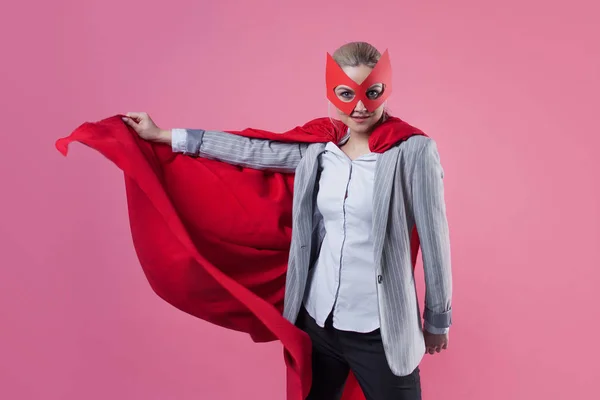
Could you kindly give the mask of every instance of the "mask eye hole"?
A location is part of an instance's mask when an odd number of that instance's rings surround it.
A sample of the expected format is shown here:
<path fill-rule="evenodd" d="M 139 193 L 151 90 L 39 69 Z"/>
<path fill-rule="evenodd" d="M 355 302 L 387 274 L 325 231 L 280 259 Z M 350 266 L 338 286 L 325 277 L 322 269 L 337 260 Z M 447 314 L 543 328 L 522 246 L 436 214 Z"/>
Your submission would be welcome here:
<path fill-rule="evenodd" d="M 368 99 L 372 100 L 376 100 L 377 99 L 383 95 L 385 89 L 383 84 L 380 83 L 372 85 L 366 92 L 366 95 Z"/>
<path fill-rule="evenodd" d="M 347 87 L 343 86 L 338 86 L 335 90 L 336 95 L 341 101 L 346 102 L 350 102 L 356 97 L 355 92 L 351 89 Z"/>

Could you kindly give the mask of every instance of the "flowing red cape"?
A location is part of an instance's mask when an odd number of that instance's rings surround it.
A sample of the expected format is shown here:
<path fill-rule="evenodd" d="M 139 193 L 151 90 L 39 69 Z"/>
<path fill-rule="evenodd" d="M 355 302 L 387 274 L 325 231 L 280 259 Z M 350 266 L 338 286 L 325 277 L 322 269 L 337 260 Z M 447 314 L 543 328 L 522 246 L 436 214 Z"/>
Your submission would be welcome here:
<path fill-rule="evenodd" d="M 173 153 L 169 146 L 146 142 L 121 121 L 121 116 L 115 116 L 95 123 L 84 123 L 70 135 L 55 142 L 57 149 L 66 156 L 69 143 L 77 141 L 98 151 L 124 172 L 131 231 L 136 253 L 152 289 L 163 299 L 178 309 L 209 322 L 226 328 L 248 333 L 255 342 L 278 340 L 283 344 L 287 373 L 287 400 L 303 400 L 308 394 L 311 383 L 311 343 L 307 335 L 282 317 L 286 270 L 291 239 L 293 175 L 237 167 L 220 162 Z M 322 143 L 331 141 L 338 143 L 346 129 L 344 125 L 326 118 L 320 118 L 281 134 L 253 129 L 231 132 L 242 136 L 287 142 Z M 369 142 L 372 151 L 380 153 L 413 135 L 425 135 L 420 130 L 393 116 L 374 130 Z M 364 397 L 352 374 L 344 392 L 343 400 L 360 400 Z M 418 239 L 413 247 L 413 265 L 418 251 Z"/>

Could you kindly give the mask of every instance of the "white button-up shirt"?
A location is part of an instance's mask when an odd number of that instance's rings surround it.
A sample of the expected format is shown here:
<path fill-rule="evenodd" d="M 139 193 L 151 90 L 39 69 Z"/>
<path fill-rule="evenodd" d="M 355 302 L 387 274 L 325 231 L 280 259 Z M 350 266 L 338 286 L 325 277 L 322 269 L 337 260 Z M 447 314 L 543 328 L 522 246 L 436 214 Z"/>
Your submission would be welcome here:
<path fill-rule="evenodd" d="M 328 316 L 333 310 L 333 325 L 336 329 L 364 333 L 374 331 L 380 327 L 372 235 L 372 204 L 375 169 L 378 154 L 374 153 L 366 154 L 352 161 L 336 144 L 328 143 L 325 151 L 320 157 L 319 162 L 321 170 L 317 198 L 317 206 L 323 217 L 326 232 L 318 258 L 315 265 L 310 272 L 304 303 L 308 312 L 316 321 L 319 326 L 323 327 Z"/>
<path fill-rule="evenodd" d="M 374 331 L 380 327 L 378 306 L 376 274 L 373 256 L 372 223 L 372 204 L 375 170 L 378 154 L 371 153 L 352 160 L 337 146 L 331 142 L 326 145 L 325 151 L 319 158 L 320 177 L 316 205 L 323 216 L 326 232 L 316 264 L 311 270 L 305 295 L 304 304 L 308 312 L 316 321 L 322 328 L 333 309 L 333 324 L 336 329 L 364 333 Z M 172 134 L 172 149 L 177 152 L 186 152 L 187 132 L 183 129 L 173 129 Z"/>

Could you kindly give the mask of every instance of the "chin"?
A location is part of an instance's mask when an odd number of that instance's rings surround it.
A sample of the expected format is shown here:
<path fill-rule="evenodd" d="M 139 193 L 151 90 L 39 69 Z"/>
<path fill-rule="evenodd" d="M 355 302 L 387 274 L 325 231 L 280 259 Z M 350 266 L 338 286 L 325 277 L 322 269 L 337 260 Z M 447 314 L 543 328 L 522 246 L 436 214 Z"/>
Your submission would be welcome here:
<path fill-rule="evenodd" d="M 362 123 L 358 123 L 354 122 L 351 118 L 347 117 L 343 122 L 349 127 L 352 132 L 359 133 L 368 133 L 372 131 L 376 124 L 377 120 L 374 118 L 370 118 L 369 120 Z"/>
<path fill-rule="evenodd" d="M 372 115 L 369 119 L 365 121 L 360 123 L 356 122 L 348 115 L 343 113 L 338 110 L 338 114 L 339 118 L 352 132 L 360 134 L 364 134 L 369 133 L 376 127 L 382 116 L 382 113 L 376 113 Z"/>
<path fill-rule="evenodd" d="M 363 124 L 357 125 L 359 124 L 352 124 L 354 125 L 350 127 L 351 131 L 352 131 L 359 134 L 363 134 L 370 133 L 374 128 L 375 124 Z"/>

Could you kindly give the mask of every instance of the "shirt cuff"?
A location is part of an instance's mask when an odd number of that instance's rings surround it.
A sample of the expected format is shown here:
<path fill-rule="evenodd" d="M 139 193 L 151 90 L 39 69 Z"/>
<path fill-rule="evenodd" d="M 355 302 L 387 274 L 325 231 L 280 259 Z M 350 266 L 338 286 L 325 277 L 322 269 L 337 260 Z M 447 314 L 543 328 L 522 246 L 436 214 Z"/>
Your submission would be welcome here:
<path fill-rule="evenodd" d="M 185 153 L 187 148 L 187 138 L 188 134 L 186 129 L 172 129 L 172 135 L 171 146 L 173 152 Z"/>
<path fill-rule="evenodd" d="M 446 334 L 449 332 L 449 328 L 437 328 L 433 326 L 426 321 L 424 323 L 424 329 L 428 332 L 432 334 Z"/>
<path fill-rule="evenodd" d="M 447 327 L 451 326 L 452 322 L 452 308 L 444 312 L 436 312 L 438 313 L 432 311 L 426 307 L 424 314 L 424 320 L 428 322 L 431 325 L 438 327 Z"/>

